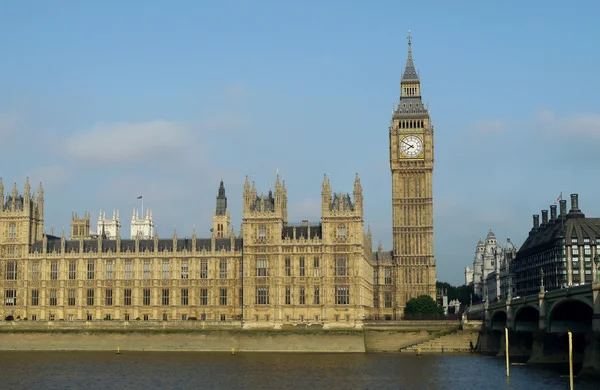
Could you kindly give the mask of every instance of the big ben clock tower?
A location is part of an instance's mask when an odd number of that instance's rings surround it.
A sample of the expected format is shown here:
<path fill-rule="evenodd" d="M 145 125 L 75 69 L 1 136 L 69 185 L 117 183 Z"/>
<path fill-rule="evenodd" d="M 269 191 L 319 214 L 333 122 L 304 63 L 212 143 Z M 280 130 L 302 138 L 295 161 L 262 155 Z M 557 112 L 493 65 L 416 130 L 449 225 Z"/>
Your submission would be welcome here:
<path fill-rule="evenodd" d="M 436 265 L 434 257 L 432 176 L 434 163 L 433 126 L 430 119 L 428 108 L 423 105 L 421 95 L 420 80 L 413 63 L 410 30 L 408 41 L 408 56 L 405 69 L 401 80 L 401 92 L 399 104 L 394 111 L 389 130 L 390 154 L 390 165 L 392 176 L 393 246 L 393 257 L 396 273 L 396 290 L 394 306 L 396 316 L 402 315 L 407 301 L 421 295 L 429 295 L 436 300 Z"/>

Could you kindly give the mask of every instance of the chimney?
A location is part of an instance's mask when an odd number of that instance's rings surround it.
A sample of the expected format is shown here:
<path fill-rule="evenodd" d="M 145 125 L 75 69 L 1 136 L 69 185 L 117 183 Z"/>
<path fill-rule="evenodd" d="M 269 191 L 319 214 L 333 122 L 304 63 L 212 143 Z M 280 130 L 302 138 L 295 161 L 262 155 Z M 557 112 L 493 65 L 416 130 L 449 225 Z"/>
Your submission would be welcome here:
<path fill-rule="evenodd" d="M 533 215 L 533 228 L 535 229 L 539 228 L 539 215 L 535 214 L 537 215 Z"/>
<path fill-rule="evenodd" d="M 543 210 L 541 211 L 542 215 L 542 226 L 544 226 L 548 224 L 548 210 Z"/>
<path fill-rule="evenodd" d="M 550 208 L 550 221 L 552 222 L 556 220 L 557 218 L 557 206 L 555 205 L 551 205 Z"/>
<path fill-rule="evenodd" d="M 566 218 L 567 210 L 567 201 L 565 200 L 560 200 L 560 216 L 564 218 L 565 216 Z"/>
<path fill-rule="evenodd" d="M 576 212 L 580 211 L 579 207 L 578 206 L 578 194 L 571 194 L 571 209 L 570 211 Z"/>

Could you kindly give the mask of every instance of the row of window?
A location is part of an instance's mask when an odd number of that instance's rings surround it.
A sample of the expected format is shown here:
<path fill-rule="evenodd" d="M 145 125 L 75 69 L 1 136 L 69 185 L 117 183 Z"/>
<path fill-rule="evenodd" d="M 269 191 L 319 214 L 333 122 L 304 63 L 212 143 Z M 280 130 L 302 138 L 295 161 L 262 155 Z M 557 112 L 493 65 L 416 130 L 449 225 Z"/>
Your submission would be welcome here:
<path fill-rule="evenodd" d="M 96 289 L 87 289 L 85 303 L 88 306 L 100 305 L 111 306 L 117 303 L 112 288 L 104 290 L 103 302 L 96 299 Z M 350 293 L 349 286 L 335 286 L 335 303 L 338 305 L 346 305 L 350 304 Z M 255 304 L 260 305 L 270 305 L 270 294 L 268 286 L 260 286 L 256 288 Z M 13 306 L 17 305 L 17 290 L 11 289 L 5 291 L 5 305 L 9 306 Z M 170 289 L 166 288 L 161 290 L 160 305 L 164 306 L 168 306 L 172 304 Z M 199 289 L 199 306 L 207 306 L 209 301 L 209 295 L 207 287 Z M 122 306 L 131 306 L 133 301 L 132 289 L 123 289 Z M 56 289 L 49 289 L 47 304 L 50 306 L 58 306 L 58 295 Z M 142 306 L 150 306 L 152 301 L 151 289 L 147 288 L 142 290 Z M 68 289 L 67 294 L 66 306 L 76 306 L 76 297 L 77 293 L 76 289 Z M 219 288 L 219 305 L 224 306 L 228 304 L 228 288 Z M 190 300 L 190 291 L 186 288 L 182 288 L 180 296 L 180 305 L 187 306 Z M 40 301 L 40 291 L 36 289 L 31 290 L 31 306 L 38 306 Z M 306 304 L 306 288 L 302 285 L 299 289 L 298 304 L 302 305 Z M 320 287 L 315 287 L 313 291 L 312 302 L 317 305 L 321 303 Z M 292 305 L 292 287 L 285 287 L 285 305 Z M 239 304 L 243 305 L 243 292 L 240 288 L 239 297 Z"/>
<path fill-rule="evenodd" d="M 18 280 L 18 262 L 7 262 L 5 275 L 7 280 Z M 123 273 L 124 279 L 128 280 L 133 279 L 133 260 L 125 260 L 123 268 Z M 171 279 L 171 262 L 168 260 L 163 260 L 161 270 L 161 278 L 165 280 Z M 59 261 L 50 261 L 49 280 L 58 280 L 59 270 Z M 89 280 L 94 280 L 96 276 L 96 268 L 94 260 L 88 260 L 86 270 L 86 278 Z M 105 280 L 111 280 L 115 278 L 115 272 L 113 262 L 109 260 L 105 264 Z M 31 280 L 41 280 L 41 266 L 39 262 L 34 262 L 31 267 Z M 77 261 L 70 261 L 68 264 L 68 280 L 77 280 Z M 186 259 L 181 262 L 180 273 L 181 280 L 190 278 L 189 263 Z M 228 265 L 227 260 L 221 260 L 219 264 L 219 279 L 226 279 L 228 275 Z M 151 264 L 150 260 L 144 260 L 142 272 L 143 279 L 147 280 L 151 279 Z M 200 262 L 200 271 L 199 275 L 202 280 L 208 278 L 208 261 L 204 260 Z"/>
<path fill-rule="evenodd" d="M 384 268 L 384 284 L 389 285 L 393 284 L 392 283 L 392 269 L 390 268 Z M 377 268 L 374 268 L 373 273 L 374 271 L 374 284 L 379 284 L 379 273 Z"/>
<path fill-rule="evenodd" d="M 335 276 L 341 277 L 345 276 L 349 276 L 349 263 L 347 258 L 340 257 L 335 260 Z M 256 276 L 269 276 L 269 260 L 266 258 L 259 258 L 256 262 Z M 5 275 L 7 280 L 18 280 L 18 262 L 7 262 Z M 168 260 L 163 260 L 161 268 L 161 279 L 171 279 L 171 262 Z M 123 267 L 123 275 L 126 280 L 133 278 L 133 260 L 125 260 Z M 105 280 L 111 280 L 115 278 L 115 271 L 113 261 L 109 260 L 105 262 Z M 49 280 L 58 280 L 59 272 L 59 261 L 50 261 Z M 96 265 L 94 260 L 88 260 L 86 270 L 86 276 L 88 280 L 93 280 L 96 276 Z M 180 270 L 180 275 L 181 279 L 190 279 L 189 261 L 182 259 Z M 68 280 L 77 280 L 77 262 L 74 260 L 68 263 Z M 228 265 L 227 260 L 221 260 L 219 264 L 219 279 L 226 279 L 228 275 Z M 41 266 L 38 261 L 32 264 L 31 280 L 40 280 L 41 276 Z M 151 278 L 151 260 L 144 260 L 142 272 L 143 279 L 147 280 Z M 208 261 L 203 259 L 200 263 L 200 271 L 199 276 L 202 280 L 208 278 Z M 319 257 L 314 257 L 312 270 L 314 278 L 321 276 L 320 267 L 320 261 Z M 306 262 L 304 257 L 299 257 L 299 276 L 302 277 L 306 276 Z M 285 276 L 289 277 L 292 276 L 292 264 L 290 256 L 285 258 Z M 386 284 L 391 284 L 391 270 L 386 269 Z M 240 268 L 240 277 L 242 276 Z"/>
<path fill-rule="evenodd" d="M 111 306 L 117 303 L 112 289 L 104 289 L 103 302 L 96 300 L 96 289 L 87 289 L 86 293 L 85 304 L 88 306 L 100 305 Z M 5 305 L 9 306 L 13 306 L 17 305 L 17 290 L 5 290 Z M 170 289 L 161 289 L 160 305 L 164 306 L 168 306 L 172 304 Z M 199 306 L 207 306 L 209 301 L 208 289 L 202 287 L 199 291 Z M 58 297 L 56 289 L 50 289 L 46 303 L 50 306 L 58 306 Z M 123 289 L 122 306 L 132 306 L 132 289 Z M 76 306 L 76 289 L 68 289 L 67 294 L 66 306 Z M 152 299 L 151 289 L 143 289 L 142 294 L 142 306 L 150 306 Z M 220 288 L 219 295 L 219 305 L 223 306 L 227 306 L 228 302 L 228 288 Z M 190 296 L 188 288 L 182 288 L 180 296 L 180 305 L 185 306 L 189 305 Z M 40 291 L 36 289 L 31 290 L 31 306 L 38 306 L 40 302 Z M 242 299 L 240 295 L 240 305 Z"/>
<path fill-rule="evenodd" d="M 392 308 L 392 292 L 390 292 L 386 291 L 385 293 L 384 291 L 384 308 Z M 380 306 L 378 293 L 374 293 L 374 297 L 373 300 L 374 304 L 374 308 L 379 308 Z"/>

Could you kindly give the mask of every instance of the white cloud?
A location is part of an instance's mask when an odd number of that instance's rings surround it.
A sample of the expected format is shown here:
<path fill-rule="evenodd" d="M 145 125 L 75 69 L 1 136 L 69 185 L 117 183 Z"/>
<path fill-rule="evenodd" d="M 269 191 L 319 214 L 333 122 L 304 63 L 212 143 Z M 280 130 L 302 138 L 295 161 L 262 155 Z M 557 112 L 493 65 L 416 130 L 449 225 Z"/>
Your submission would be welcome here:
<path fill-rule="evenodd" d="M 503 122 L 499 120 L 492 119 L 490 120 L 486 120 L 477 122 L 470 127 L 470 131 L 477 134 L 486 135 L 496 134 L 503 133 L 507 131 L 507 126 Z"/>
<path fill-rule="evenodd" d="M 157 120 L 152 122 L 132 123 L 98 124 L 93 126 L 90 130 L 75 134 L 66 140 L 66 152 L 75 159 L 86 162 L 101 164 L 133 161 L 137 162 L 146 161 L 164 153 L 177 153 L 189 145 L 191 138 L 189 130 L 186 126 L 177 123 Z"/>
<path fill-rule="evenodd" d="M 600 140 L 600 115 L 596 114 L 589 114 L 573 115 L 560 118 L 556 117 L 552 111 L 548 110 L 542 110 L 538 115 L 538 124 L 543 132 L 549 135 L 554 136 L 571 137 L 575 136 L 590 140 L 596 141 Z"/>

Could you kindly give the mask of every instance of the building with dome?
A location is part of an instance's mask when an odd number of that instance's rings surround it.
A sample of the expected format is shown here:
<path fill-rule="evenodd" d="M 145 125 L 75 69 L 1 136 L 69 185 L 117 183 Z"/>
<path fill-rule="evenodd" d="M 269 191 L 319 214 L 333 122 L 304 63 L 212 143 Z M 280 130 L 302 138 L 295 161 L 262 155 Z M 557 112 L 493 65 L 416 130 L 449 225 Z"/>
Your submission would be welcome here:
<path fill-rule="evenodd" d="M 511 285 L 510 263 L 515 257 L 518 249 L 511 241 L 508 237 L 504 245 L 499 244 L 494 233 L 490 230 L 486 237 L 485 243 L 481 238 L 476 247 L 473 264 L 473 268 L 465 267 L 465 285 L 473 285 L 474 294 L 488 300 L 494 300 L 506 296 Z"/>

